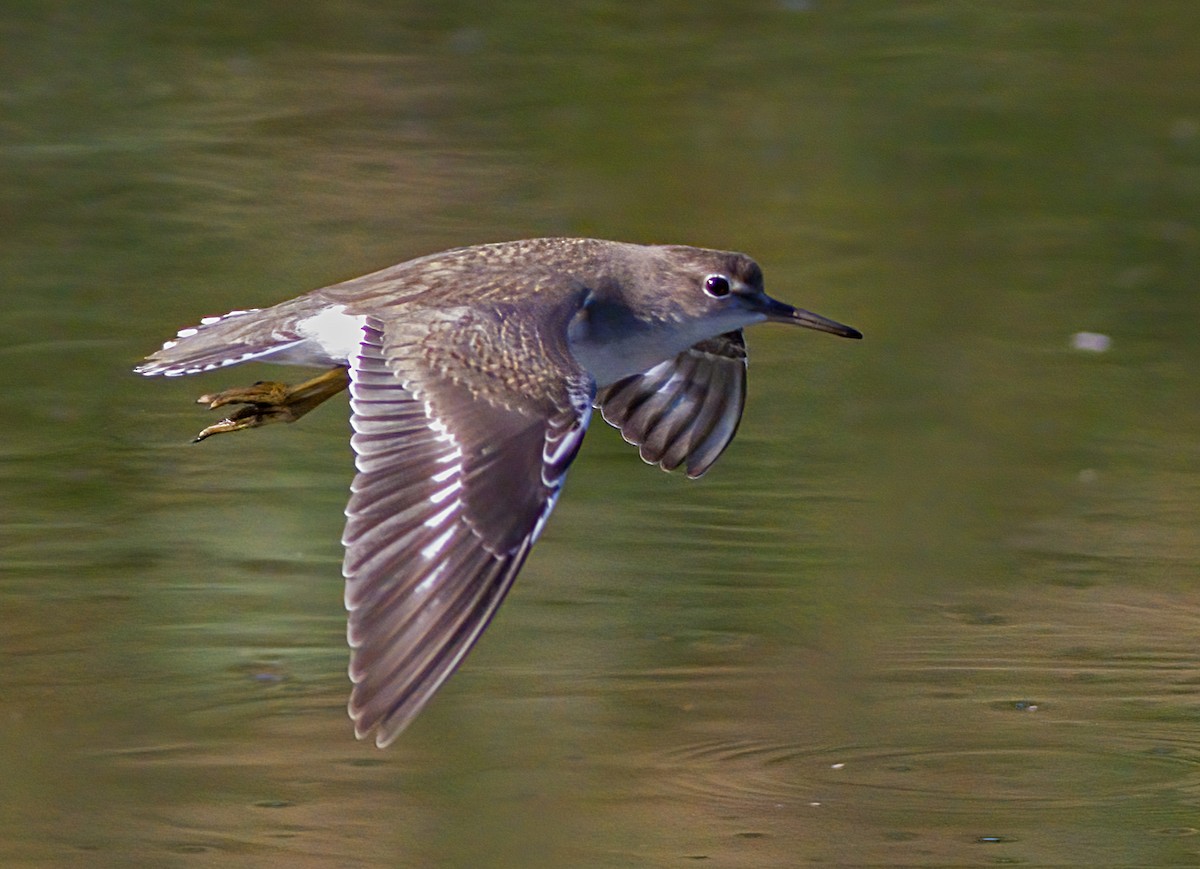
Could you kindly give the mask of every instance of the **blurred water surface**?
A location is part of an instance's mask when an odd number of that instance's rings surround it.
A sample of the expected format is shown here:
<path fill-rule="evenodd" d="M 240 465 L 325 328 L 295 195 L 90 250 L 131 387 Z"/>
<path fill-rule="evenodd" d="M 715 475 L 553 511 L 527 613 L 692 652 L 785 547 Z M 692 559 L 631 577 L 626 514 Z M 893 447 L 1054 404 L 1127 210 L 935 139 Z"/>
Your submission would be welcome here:
<path fill-rule="evenodd" d="M 0 862 L 19 865 L 590 866 L 917 864 L 1195 865 L 1200 859 L 1200 389 L 1200 56 L 1194 4 L 1171 2 L 678 3 L 66 3 L 32 0 L 0 12 L 0 694 Z M 128 370 L 142 355 L 200 316 L 272 302 L 434 249 L 550 233 L 742 248 L 762 262 L 772 294 L 862 328 L 862 344 L 764 326 L 750 331 L 751 396 L 740 436 L 711 474 L 695 484 L 645 467 L 615 433 L 595 426 L 548 530 L 484 641 L 403 738 L 385 752 L 354 741 L 343 707 L 348 693 L 338 543 L 351 462 L 344 400 L 296 424 L 190 446 L 209 417 L 190 403 L 201 392 L 281 373 L 262 367 L 170 382 L 138 380 Z"/>

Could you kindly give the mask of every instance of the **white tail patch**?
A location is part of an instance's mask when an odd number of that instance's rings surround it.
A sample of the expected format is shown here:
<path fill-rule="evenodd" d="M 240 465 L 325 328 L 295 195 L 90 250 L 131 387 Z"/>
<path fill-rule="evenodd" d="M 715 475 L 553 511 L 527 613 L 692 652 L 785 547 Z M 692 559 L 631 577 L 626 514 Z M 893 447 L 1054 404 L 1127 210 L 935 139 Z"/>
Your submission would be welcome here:
<path fill-rule="evenodd" d="M 363 331 L 367 317 L 346 314 L 344 305 L 333 305 L 297 323 L 297 332 L 306 339 L 315 342 L 333 360 L 346 361 L 359 352 L 363 339 Z"/>

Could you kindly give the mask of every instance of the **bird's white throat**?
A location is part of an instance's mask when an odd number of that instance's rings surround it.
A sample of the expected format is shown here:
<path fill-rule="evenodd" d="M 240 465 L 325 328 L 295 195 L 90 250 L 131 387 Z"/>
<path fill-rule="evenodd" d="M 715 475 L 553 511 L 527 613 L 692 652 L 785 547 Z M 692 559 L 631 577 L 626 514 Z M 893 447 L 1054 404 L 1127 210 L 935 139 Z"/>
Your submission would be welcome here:
<path fill-rule="evenodd" d="M 575 318 L 568 332 L 568 343 L 573 356 L 591 375 L 600 389 L 626 377 L 646 371 L 658 364 L 670 359 L 697 343 L 766 320 L 763 314 L 731 308 L 699 317 L 667 321 L 649 322 L 632 317 L 606 322 L 602 319 Z"/>

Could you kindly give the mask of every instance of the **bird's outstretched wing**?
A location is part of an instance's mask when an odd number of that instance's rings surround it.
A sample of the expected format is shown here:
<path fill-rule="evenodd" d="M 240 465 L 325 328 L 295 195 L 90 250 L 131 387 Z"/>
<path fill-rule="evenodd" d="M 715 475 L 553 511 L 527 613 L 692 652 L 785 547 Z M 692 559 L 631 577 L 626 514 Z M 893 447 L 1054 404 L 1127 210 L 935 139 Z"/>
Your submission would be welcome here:
<path fill-rule="evenodd" d="M 590 419 L 593 386 L 586 373 L 521 392 L 521 401 L 505 403 L 464 385 L 456 375 L 455 361 L 423 358 L 420 342 L 388 333 L 400 325 L 368 318 L 360 353 L 351 365 L 352 444 L 358 469 L 347 510 L 344 568 L 353 689 L 349 709 L 360 738 L 373 731 L 381 748 L 395 739 L 467 653 L 500 605 L 551 511 Z"/>
<path fill-rule="evenodd" d="M 599 391 L 595 403 L 608 423 L 619 429 L 627 442 L 638 446 L 642 459 L 669 471 L 685 463 L 687 476 L 695 478 L 705 473 L 730 443 L 738 427 L 745 402 L 747 357 L 742 331 L 736 330 L 704 341 L 644 372 L 623 379 Z"/>

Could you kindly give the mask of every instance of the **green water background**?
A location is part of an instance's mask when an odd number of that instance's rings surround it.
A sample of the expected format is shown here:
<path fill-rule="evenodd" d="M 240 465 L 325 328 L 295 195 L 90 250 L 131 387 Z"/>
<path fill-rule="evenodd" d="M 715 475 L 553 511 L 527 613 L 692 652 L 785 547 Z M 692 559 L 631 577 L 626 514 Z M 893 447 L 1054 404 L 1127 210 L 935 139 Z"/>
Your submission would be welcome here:
<path fill-rule="evenodd" d="M 7 866 L 600 866 L 985 865 L 1195 865 L 1200 862 L 1200 340 L 1200 19 L 1194 2 L 1065 2 L 443 3 L 332 2 L 74 3 L 29 0 L 0 11 L 0 860 Z M 137 359 L 199 316 L 272 302 L 435 249 L 494 240 L 561 233 L 744 249 L 762 262 L 772 294 L 863 329 L 861 344 L 765 326 L 750 331 L 751 398 L 737 441 L 707 478 L 695 483 L 645 467 L 615 433 L 595 426 L 546 533 L 485 640 L 405 736 L 385 753 L 354 740 L 343 708 L 348 691 L 338 540 L 351 468 L 344 403 L 334 402 L 297 425 L 189 446 L 209 417 L 190 403 L 198 393 L 277 373 L 263 367 L 169 382 L 131 376 Z M 1108 335 L 1105 353 L 1072 349 L 1077 332 Z"/>

